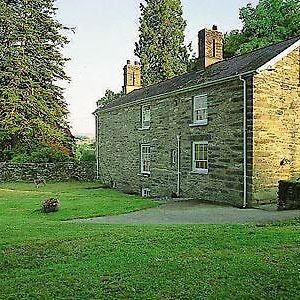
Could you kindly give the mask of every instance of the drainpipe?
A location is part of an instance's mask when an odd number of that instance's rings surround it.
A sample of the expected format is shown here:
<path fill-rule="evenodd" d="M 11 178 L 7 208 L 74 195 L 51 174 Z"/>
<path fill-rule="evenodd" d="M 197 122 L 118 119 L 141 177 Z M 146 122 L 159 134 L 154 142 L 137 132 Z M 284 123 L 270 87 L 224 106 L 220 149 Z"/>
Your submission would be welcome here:
<path fill-rule="evenodd" d="M 98 129 L 98 117 L 97 113 L 95 114 L 96 128 L 95 132 L 96 136 L 96 177 L 98 181 L 99 179 L 99 139 L 98 132 L 99 134 Z"/>
<path fill-rule="evenodd" d="M 177 197 L 181 196 L 180 195 L 180 137 L 181 139 L 180 135 L 177 135 Z"/>
<path fill-rule="evenodd" d="M 243 83 L 243 176 L 244 178 L 243 183 L 243 208 L 247 208 L 247 83 L 245 79 L 240 74 L 239 78 Z"/>

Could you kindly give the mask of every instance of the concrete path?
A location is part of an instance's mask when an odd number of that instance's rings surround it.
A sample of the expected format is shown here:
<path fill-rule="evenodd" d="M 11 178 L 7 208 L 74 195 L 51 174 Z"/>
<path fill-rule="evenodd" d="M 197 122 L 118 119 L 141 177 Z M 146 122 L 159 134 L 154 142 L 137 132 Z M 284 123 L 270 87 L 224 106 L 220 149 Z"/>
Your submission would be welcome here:
<path fill-rule="evenodd" d="M 76 222 L 88 222 L 110 224 L 236 224 L 259 223 L 265 223 L 278 220 L 283 220 L 300 217 L 300 210 L 282 211 L 276 211 L 276 206 L 263 206 L 262 209 L 241 209 L 228 206 L 223 206 L 206 204 L 195 201 L 186 201 L 182 202 L 169 202 L 158 207 L 121 215 L 113 216 L 100 217 L 82 220 L 76 220 Z"/>

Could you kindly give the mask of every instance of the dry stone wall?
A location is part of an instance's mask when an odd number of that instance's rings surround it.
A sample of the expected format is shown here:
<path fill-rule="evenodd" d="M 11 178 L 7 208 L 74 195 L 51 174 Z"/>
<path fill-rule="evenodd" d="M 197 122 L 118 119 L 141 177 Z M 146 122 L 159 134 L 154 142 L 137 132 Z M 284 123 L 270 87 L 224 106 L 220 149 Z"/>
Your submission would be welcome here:
<path fill-rule="evenodd" d="M 95 162 L 86 162 L 82 163 L 69 162 L 65 163 L 39 163 L 41 164 L 33 163 L 0 163 L 0 181 L 33 181 L 36 179 L 41 178 L 50 181 L 50 180 L 57 181 L 79 180 L 82 181 L 92 181 L 96 179 L 96 166 Z"/>

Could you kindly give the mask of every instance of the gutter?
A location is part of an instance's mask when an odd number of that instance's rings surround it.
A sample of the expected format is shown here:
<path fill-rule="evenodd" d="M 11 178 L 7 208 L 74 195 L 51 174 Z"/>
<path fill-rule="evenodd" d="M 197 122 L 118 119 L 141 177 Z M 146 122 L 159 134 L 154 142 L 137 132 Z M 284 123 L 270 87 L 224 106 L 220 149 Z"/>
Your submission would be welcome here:
<path fill-rule="evenodd" d="M 246 208 L 247 206 L 247 81 L 240 74 L 239 78 L 243 83 L 243 179 L 244 177 L 243 184 L 243 206 L 241 207 Z"/>
<path fill-rule="evenodd" d="M 244 73 L 238 74 L 223 78 L 214 80 L 207 82 L 188 87 L 179 89 L 169 92 L 157 95 L 150 97 L 144 98 L 127 103 L 122 104 L 109 108 L 104 109 L 100 108 L 98 108 L 92 113 L 95 114 L 99 112 L 99 111 L 104 112 L 111 111 L 122 107 L 129 106 L 140 103 L 153 100 L 166 98 L 166 97 L 178 94 L 178 93 L 182 93 L 192 91 L 201 88 L 213 85 L 217 83 L 221 83 L 240 78 L 242 76 L 246 76 L 252 74 L 256 72 L 256 70 L 252 70 Z"/>

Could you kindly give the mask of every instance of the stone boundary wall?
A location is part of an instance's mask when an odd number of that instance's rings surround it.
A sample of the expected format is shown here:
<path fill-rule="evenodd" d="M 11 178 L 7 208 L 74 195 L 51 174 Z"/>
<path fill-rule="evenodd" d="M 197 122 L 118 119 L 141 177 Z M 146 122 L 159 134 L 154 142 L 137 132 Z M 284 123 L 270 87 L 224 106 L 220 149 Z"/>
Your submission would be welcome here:
<path fill-rule="evenodd" d="M 4 162 L 0 164 L 0 181 L 33 181 L 38 178 L 44 179 L 48 181 L 52 180 L 55 181 L 64 181 L 73 180 L 88 181 L 92 181 L 96 179 L 96 162 L 89 162 L 79 163 L 73 162 L 51 163 L 16 163 Z"/>

